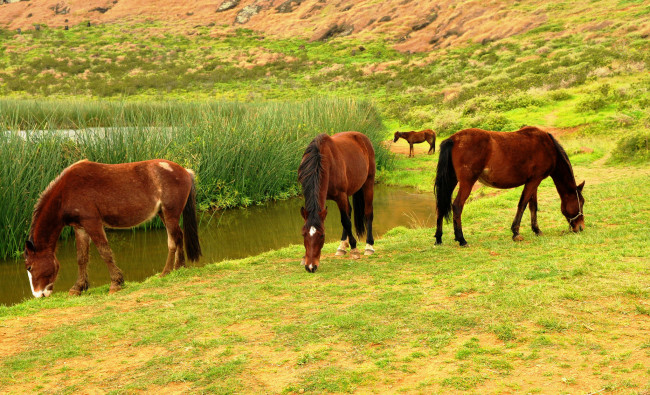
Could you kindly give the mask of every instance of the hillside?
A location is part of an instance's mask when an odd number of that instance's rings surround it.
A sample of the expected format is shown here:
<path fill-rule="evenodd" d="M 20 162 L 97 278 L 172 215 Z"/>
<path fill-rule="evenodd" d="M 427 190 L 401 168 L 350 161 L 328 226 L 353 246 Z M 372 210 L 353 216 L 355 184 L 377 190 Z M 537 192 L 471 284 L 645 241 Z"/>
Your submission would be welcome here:
<path fill-rule="evenodd" d="M 89 22 L 93 24 L 132 23 L 155 21 L 170 23 L 165 30 L 190 35 L 198 25 L 212 27 L 212 33 L 218 34 L 244 27 L 277 38 L 292 38 L 299 37 L 311 40 L 323 40 L 338 36 L 349 36 L 363 40 L 382 38 L 388 40 L 399 51 L 419 52 L 462 45 L 468 42 L 485 43 L 528 32 L 548 23 L 555 25 L 553 36 L 589 31 L 595 34 L 606 30 L 607 34 L 622 35 L 635 30 L 641 37 L 650 35 L 650 25 L 648 21 L 648 6 L 637 0 L 611 1 L 607 0 L 593 1 L 550 2 L 545 0 L 520 1 L 512 0 L 493 2 L 458 0 L 433 1 L 393 0 L 382 1 L 372 0 L 339 0 L 335 1 L 317 0 L 188 0 L 171 2 L 158 0 L 31 0 L 0 5 L 0 27 L 11 29 L 32 29 L 36 23 L 58 28 Z"/>

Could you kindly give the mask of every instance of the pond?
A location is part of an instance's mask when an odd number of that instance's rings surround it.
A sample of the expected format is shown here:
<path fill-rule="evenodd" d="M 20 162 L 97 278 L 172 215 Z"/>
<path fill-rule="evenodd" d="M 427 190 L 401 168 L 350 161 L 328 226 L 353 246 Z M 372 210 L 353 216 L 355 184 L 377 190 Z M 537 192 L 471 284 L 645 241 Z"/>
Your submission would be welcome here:
<path fill-rule="evenodd" d="M 301 227 L 304 223 L 299 211 L 304 202 L 301 197 L 254 207 L 218 211 L 210 218 L 206 214 L 201 222 L 199 235 L 204 255 L 199 262 L 187 265 L 202 265 L 232 259 L 242 258 L 295 244 L 302 245 Z M 162 272 L 167 255 L 167 235 L 164 229 L 150 230 L 108 230 L 107 234 L 117 265 L 123 270 L 125 281 L 139 281 Z M 377 239 L 396 226 L 423 226 L 430 227 L 435 224 L 435 200 L 432 193 L 419 193 L 412 189 L 389 187 L 378 184 L 375 189 L 373 230 Z M 0 261 L 0 304 L 11 305 L 32 297 L 23 260 Z M 76 251 L 73 237 L 59 243 L 57 255 L 61 265 L 54 292 L 67 292 L 77 279 Z M 88 271 L 91 287 L 110 283 L 107 267 L 91 243 Z M 326 221 L 326 242 L 339 240 L 342 230 L 338 210 L 334 202 L 328 201 L 327 205 L 329 214 Z M 296 257 L 296 270 L 305 270 L 299 265 L 302 255 Z M 325 250 L 323 254 L 332 254 L 336 251 Z"/>

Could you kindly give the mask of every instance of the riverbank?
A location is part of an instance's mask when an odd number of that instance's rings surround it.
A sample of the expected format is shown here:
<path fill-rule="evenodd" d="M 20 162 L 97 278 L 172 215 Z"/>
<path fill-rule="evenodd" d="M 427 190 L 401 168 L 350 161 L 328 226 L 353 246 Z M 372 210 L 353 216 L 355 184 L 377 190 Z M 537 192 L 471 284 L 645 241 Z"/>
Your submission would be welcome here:
<path fill-rule="evenodd" d="M 181 270 L 163 278 L 154 276 L 142 283 L 128 283 L 124 291 L 108 296 L 107 286 L 97 287 L 78 299 L 59 294 L 45 300 L 30 300 L 17 306 L 0 308 L 1 347 L 0 388 L 3 392 L 145 391 L 266 392 L 311 392 L 385 391 L 439 392 L 468 390 L 482 392 L 569 392 L 626 391 L 642 393 L 650 389 L 650 279 L 647 226 L 650 221 L 649 203 L 650 167 L 605 167 L 601 159 L 589 165 L 575 165 L 576 178 L 588 180 L 584 191 L 587 231 L 572 235 L 559 211 L 559 199 L 549 179 L 541 185 L 539 222 L 545 236 L 536 237 L 523 225 L 525 242 L 512 243 L 509 228 L 520 190 L 511 190 L 469 202 L 464 213 L 464 229 L 471 248 L 461 249 L 453 241 L 451 225 L 446 225 L 443 246 L 433 246 L 433 229 L 395 228 L 376 242 L 377 254 L 358 261 L 334 258 L 335 242 L 325 245 L 325 258 L 316 275 L 307 274 L 300 265 L 303 247 L 295 246 L 246 259 Z"/>

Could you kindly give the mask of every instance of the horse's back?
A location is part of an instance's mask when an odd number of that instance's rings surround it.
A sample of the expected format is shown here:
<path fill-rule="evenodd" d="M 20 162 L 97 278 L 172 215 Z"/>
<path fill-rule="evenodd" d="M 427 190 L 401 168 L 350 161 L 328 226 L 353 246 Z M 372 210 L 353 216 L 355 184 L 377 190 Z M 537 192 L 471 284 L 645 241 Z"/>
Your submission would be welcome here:
<path fill-rule="evenodd" d="M 467 177 L 476 177 L 484 184 L 499 188 L 511 188 L 521 185 L 531 178 L 546 177 L 552 169 L 556 158 L 553 144 L 548 134 L 536 127 L 526 127 L 514 132 L 498 132 L 479 129 L 466 129 L 458 132 L 450 137 L 454 143 L 452 156 L 455 168 L 468 173 Z"/>
<path fill-rule="evenodd" d="M 154 216 L 162 206 L 180 214 L 185 204 L 193 182 L 191 174 L 180 165 L 166 160 L 157 159 L 145 161 L 117 164 L 108 164 L 86 161 L 78 162 L 66 170 L 63 181 L 64 194 L 63 199 L 64 210 L 72 217 L 99 215 L 105 224 L 112 227 L 131 227 L 147 220 Z"/>
<path fill-rule="evenodd" d="M 358 132 L 350 131 L 335 134 L 325 141 L 331 142 L 330 151 L 332 156 L 331 167 L 330 182 L 335 188 L 344 186 L 348 193 L 353 193 L 359 190 L 364 183 L 370 178 L 374 178 L 376 169 L 374 149 L 371 142 L 367 136 Z"/>

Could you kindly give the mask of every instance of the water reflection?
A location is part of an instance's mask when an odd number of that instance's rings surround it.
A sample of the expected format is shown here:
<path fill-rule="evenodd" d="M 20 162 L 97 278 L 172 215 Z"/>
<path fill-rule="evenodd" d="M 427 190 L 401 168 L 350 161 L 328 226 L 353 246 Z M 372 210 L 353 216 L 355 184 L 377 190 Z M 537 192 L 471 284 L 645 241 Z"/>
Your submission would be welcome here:
<path fill-rule="evenodd" d="M 215 213 L 210 220 L 206 217 L 202 221 L 199 234 L 204 254 L 198 265 L 230 259 L 242 258 L 293 244 L 302 244 L 301 228 L 304 223 L 299 211 L 304 199 L 297 198 L 252 208 L 227 210 Z M 162 271 L 167 255 L 167 237 L 164 229 L 147 231 L 113 230 L 107 232 L 110 244 L 114 252 L 117 265 L 121 268 L 127 281 L 140 281 Z M 413 190 L 378 185 L 375 190 L 373 230 L 376 238 L 399 225 L 411 227 L 416 224 L 424 226 L 433 226 L 435 219 L 435 207 L 433 193 L 419 194 Z M 19 260 L 0 261 L 0 304 L 10 305 L 32 297 L 23 261 Z M 54 292 L 66 292 L 74 284 L 77 275 L 76 252 L 73 238 L 60 243 L 57 254 L 61 266 Z M 88 270 L 91 287 L 109 283 L 108 269 L 91 244 L 91 256 Z M 327 202 L 329 214 L 326 223 L 326 238 L 328 242 L 338 240 L 341 234 L 340 217 L 335 203 Z M 298 263 L 301 255 L 295 257 Z"/>

